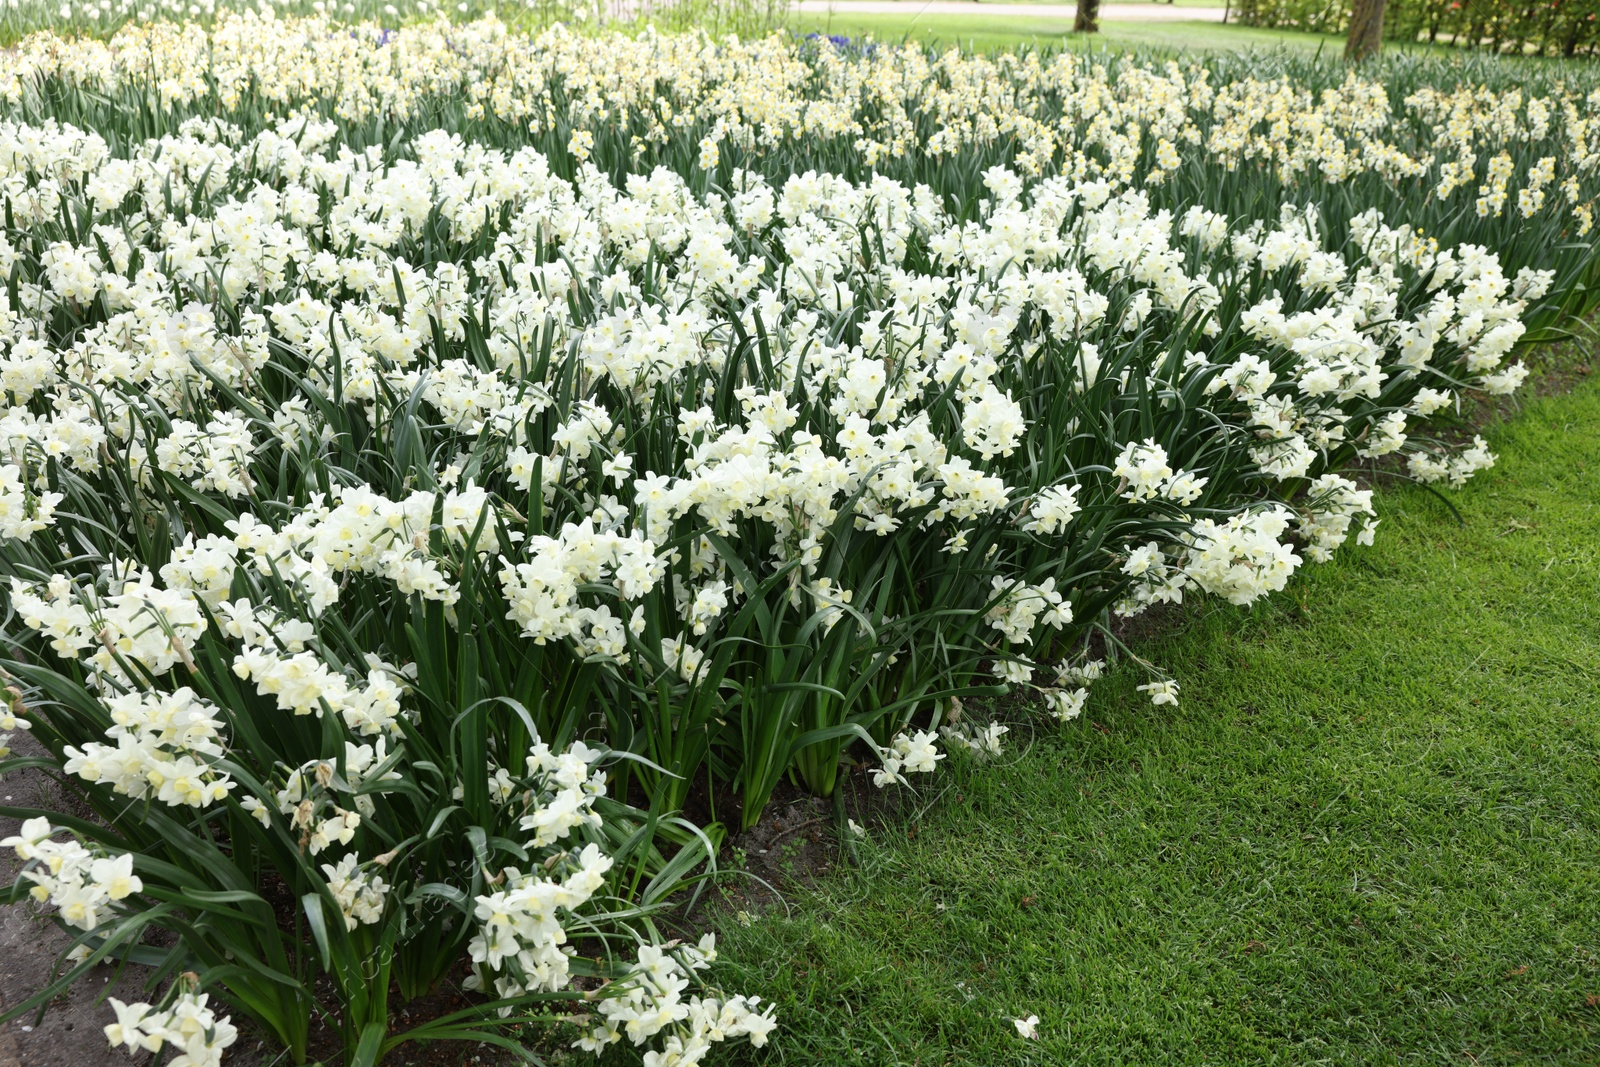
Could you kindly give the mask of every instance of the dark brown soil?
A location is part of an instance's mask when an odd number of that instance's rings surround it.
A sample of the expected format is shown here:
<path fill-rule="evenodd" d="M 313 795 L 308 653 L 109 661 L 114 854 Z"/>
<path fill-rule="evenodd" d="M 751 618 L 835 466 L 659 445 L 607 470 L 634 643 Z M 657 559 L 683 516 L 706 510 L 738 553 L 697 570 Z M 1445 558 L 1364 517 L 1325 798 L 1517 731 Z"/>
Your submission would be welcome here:
<path fill-rule="evenodd" d="M 115 968 L 106 965 L 50 1002 L 42 1020 L 33 1012 L 0 1028 L 0 1067 L 97 1067 L 139 1062 L 110 1049 L 102 1028 L 113 1019 L 110 1007 L 98 999 L 110 995 L 129 1002 L 148 998 L 142 989 L 145 969 L 131 967 L 119 976 Z M 48 986 L 72 940 L 29 902 L 0 909 L 0 1004 L 8 1009 Z M 31 769 L 7 775 L 0 783 L 0 804 L 72 812 L 76 805 L 45 772 Z M 11 849 L 0 850 L 0 884 L 9 885 L 17 875 L 19 863 Z M 14 734 L 13 745 L 19 755 L 42 755 L 43 750 Z M 17 834 L 21 820 L 0 818 L 0 837 Z M 234 1062 L 249 1063 L 242 1056 Z"/>

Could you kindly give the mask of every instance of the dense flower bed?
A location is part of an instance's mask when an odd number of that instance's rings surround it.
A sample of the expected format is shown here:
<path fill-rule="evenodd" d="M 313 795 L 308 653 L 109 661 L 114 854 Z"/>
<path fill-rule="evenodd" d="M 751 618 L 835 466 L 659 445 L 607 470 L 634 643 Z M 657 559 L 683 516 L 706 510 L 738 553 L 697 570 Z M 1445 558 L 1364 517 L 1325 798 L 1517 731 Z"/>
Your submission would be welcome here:
<path fill-rule="evenodd" d="M 11 706 L 0 728 L 29 731 L 44 753 L 8 764 L 57 771 L 100 818 L 19 809 L 20 885 L 79 935 L 68 982 L 104 958 L 158 963 L 156 1003 L 116 1006 L 111 1041 L 215 1062 L 242 1012 L 304 1060 L 316 1014 L 341 1033 L 347 1063 L 371 1063 L 401 1040 L 472 1037 L 517 1045 L 508 1026 L 561 1013 L 583 1048 L 648 1044 L 647 1063 L 695 1063 L 716 1040 L 768 1037 L 770 1009 L 701 984 L 715 949 L 668 941 L 654 917 L 711 866 L 723 831 L 678 816 L 693 791 L 739 802 L 723 819 L 749 827 L 785 775 L 828 796 L 846 759 L 870 757 L 882 787 L 934 769 L 949 749 L 995 752 L 1006 728 L 962 715 L 960 698 L 1029 688 L 1062 721 L 1081 713 L 1114 618 L 1200 594 L 1248 604 L 1379 525 L 1356 466 L 1457 485 L 1494 460 L 1481 441 L 1441 441 L 1465 398 L 1514 392 L 1527 375 L 1516 351 L 1590 306 L 1593 277 L 1591 97 L 1563 82 L 1536 91 L 1419 80 L 1404 91 L 1317 68 L 1258 77 L 1215 65 L 1162 65 L 662 36 L 517 38 L 495 21 L 389 30 L 253 16 L 128 28 L 107 42 L 38 36 L 0 57 L 4 436 L 0 528 Z M 390 998 L 422 995 L 466 961 L 484 1003 L 392 1035 Z M 1177 703 L 1180 680 L 1152 674 L 1154 704 Z M 149 927 L 175 934 L 160 951 L 139 942 Z"/>

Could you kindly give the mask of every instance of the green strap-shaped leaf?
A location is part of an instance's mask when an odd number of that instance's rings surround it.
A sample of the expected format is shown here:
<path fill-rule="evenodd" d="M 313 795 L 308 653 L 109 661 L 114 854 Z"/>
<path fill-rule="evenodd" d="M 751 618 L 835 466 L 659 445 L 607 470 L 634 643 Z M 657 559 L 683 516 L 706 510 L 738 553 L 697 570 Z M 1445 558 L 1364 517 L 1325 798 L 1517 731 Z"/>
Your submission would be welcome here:
<path fill-rule="evenodd" d="M 363 1029 L 355 1051 L 349 1062 L 348 1067 L 375 1067 L 382 1053 L 387 1030 L 386 1026 L 380 1022 L 370 1022 Z"/>
<path fill-rule="evenodd" d="M 325 970 L 332 967 L 332 949 L 321 897 L 318 893 L 306 893 L 301 899 L 309 927 L 320 954 L 322 965 Z"/>

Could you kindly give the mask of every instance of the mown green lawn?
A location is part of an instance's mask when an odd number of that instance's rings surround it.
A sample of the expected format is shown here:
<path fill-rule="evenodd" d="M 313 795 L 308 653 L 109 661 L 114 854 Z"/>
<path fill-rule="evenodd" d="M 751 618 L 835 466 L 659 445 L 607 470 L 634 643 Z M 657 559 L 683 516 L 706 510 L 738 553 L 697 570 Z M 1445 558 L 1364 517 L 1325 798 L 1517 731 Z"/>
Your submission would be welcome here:
<path fill-rule="evenodd" d="M 1045 16 L 917 15 L 915 3 L 907 2 L 908 14 L 827 14 L 791 16 L 784 25 L 801 34 L 815 32 L 853 37 L 871 36 L 880 41 L 895 43 L 912 40 L 984 50 L 1049 45 L 1094 49 L 1156 48 L 1177 51 L 1228 51 L 1283 48 L 1301 51 L 1341 54 L 1344 41 L 1330 36 L 1287 31 L 1267 30 L 1201 21 L 1161 22 L 1102 22 L 1102 32 L 1094 35 L 1072 34 L 1072 20 Z"/>
<path fill-rule="evenodd" d="M 1073 33 L 1071 17 L 918 14 L 916 0 L 905 0 L 906 14 L 867 14 L 847 13 L 790 15 L 781 27 L 800 34 L 815 32 L 896 43 L 909 40 L 981 51 L 1051 46 L 1094 51 L 1157 50 L 1176 53 L 1191 52 L 1287 51 L 1341 57 L 1345 42 L 1343 36 L 1251 27 L 1200 20 L 1163 22 L 1101 20 L 1101 32 L 1091 35 Z M 1385 42 L 1385 50 L 1434 54 L 1447 57 L 1471 54 L 1447 44 Z M 1557 62 L 1539 57 L 1524 57 L 1530 62 Z M 1522 57 L 1502 56 L 1504 60 L 1519 61 Z"/>
<path fill-rule="evenodd" d="M 1182 706 L 1154 709 L 1133 688 L 1142 677 L 1124 668 L 1100 683 L 1083 720 L 1013 728 L 1013 745 L 999 765 L 954 764 L 923 792 L 935 802 L 919 822 L 874 827 L 861 867 L 825 876 L 744 924 L 722 921 L 726 984 L 777 1000 L 783 1027 L 769 1050 L 743 1053 L 753 1062 L 790 1065 L 1185 1064 L 1600 1064 L 1600 383 L 1531 403 L 1516 418 L 1487 432 L 1501 463 L 1452 497 L 1466 525 L 1425 490 L 1386 489 L 1378 544 L 1303 573 L 1284 595 L 1246 610 L 1208 604 L 1138 650 L 1182 679 Z M 1037 1014 L 1039 1040 L 1024 1042 L 1009 1020 Z"/>
<path fill-rule="evenodd" d="M 1115 8 L 1136 6 L 1219 9 L 1228 10 L 1231 5 L 1225 0 L 1102 0 L 1102 20 L 1108 7 L 1113 4 Z M 1041 3 L 1056 4 L 1071 0 L 994 0 L 1000 3 Z M 981 3 L 988 0 L 975 0 Z"/>

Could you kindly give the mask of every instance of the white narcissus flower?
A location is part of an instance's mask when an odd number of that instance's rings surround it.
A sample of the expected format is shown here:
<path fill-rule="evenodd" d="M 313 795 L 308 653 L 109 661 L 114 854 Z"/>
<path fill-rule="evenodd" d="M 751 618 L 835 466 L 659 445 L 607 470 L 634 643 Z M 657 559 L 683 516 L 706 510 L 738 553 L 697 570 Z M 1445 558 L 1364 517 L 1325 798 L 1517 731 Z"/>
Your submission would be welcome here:
<path fill-rule="evenodd" d="M 1153 705 L 1159 706 L 1164 704 L 1174 706 L 1178 705 L 1178 698 L 1179 684 L 1174 680 L 1162 680 L 1136 687 L 1138 691 L 1148 693 Z"/>
<path fill-rule="evenodd" d="M 29 860 L 36 858 L 40 853 L 36 847 L 54 832 L 47 818 L 41 816 L 25 820 L 21 825 L 19 834 L 10 836 L 0 842 L 0 847 L 13 847 L 20 859 Z"/>
<path fill-rule="evenodd" d="M 114 858 L 104 858 L 96 860 L 90 865 L 90 877 L 103 888 L 111 900 L 118 901 L 142 890 L 143 886 L 141 879 L 133 873 L 133 855 L 123 854 Z"/>
<path fill-rule="evenodd" d="M 1046 706 L 1050 713 L 1061 722 L 1066 722 L 1076 718 L 1082 714 L 1088 697 L 1088 688 L 1079 687 L 1073 690 L 1057 689 L 1048 689 L 1044 691 Z"/>

